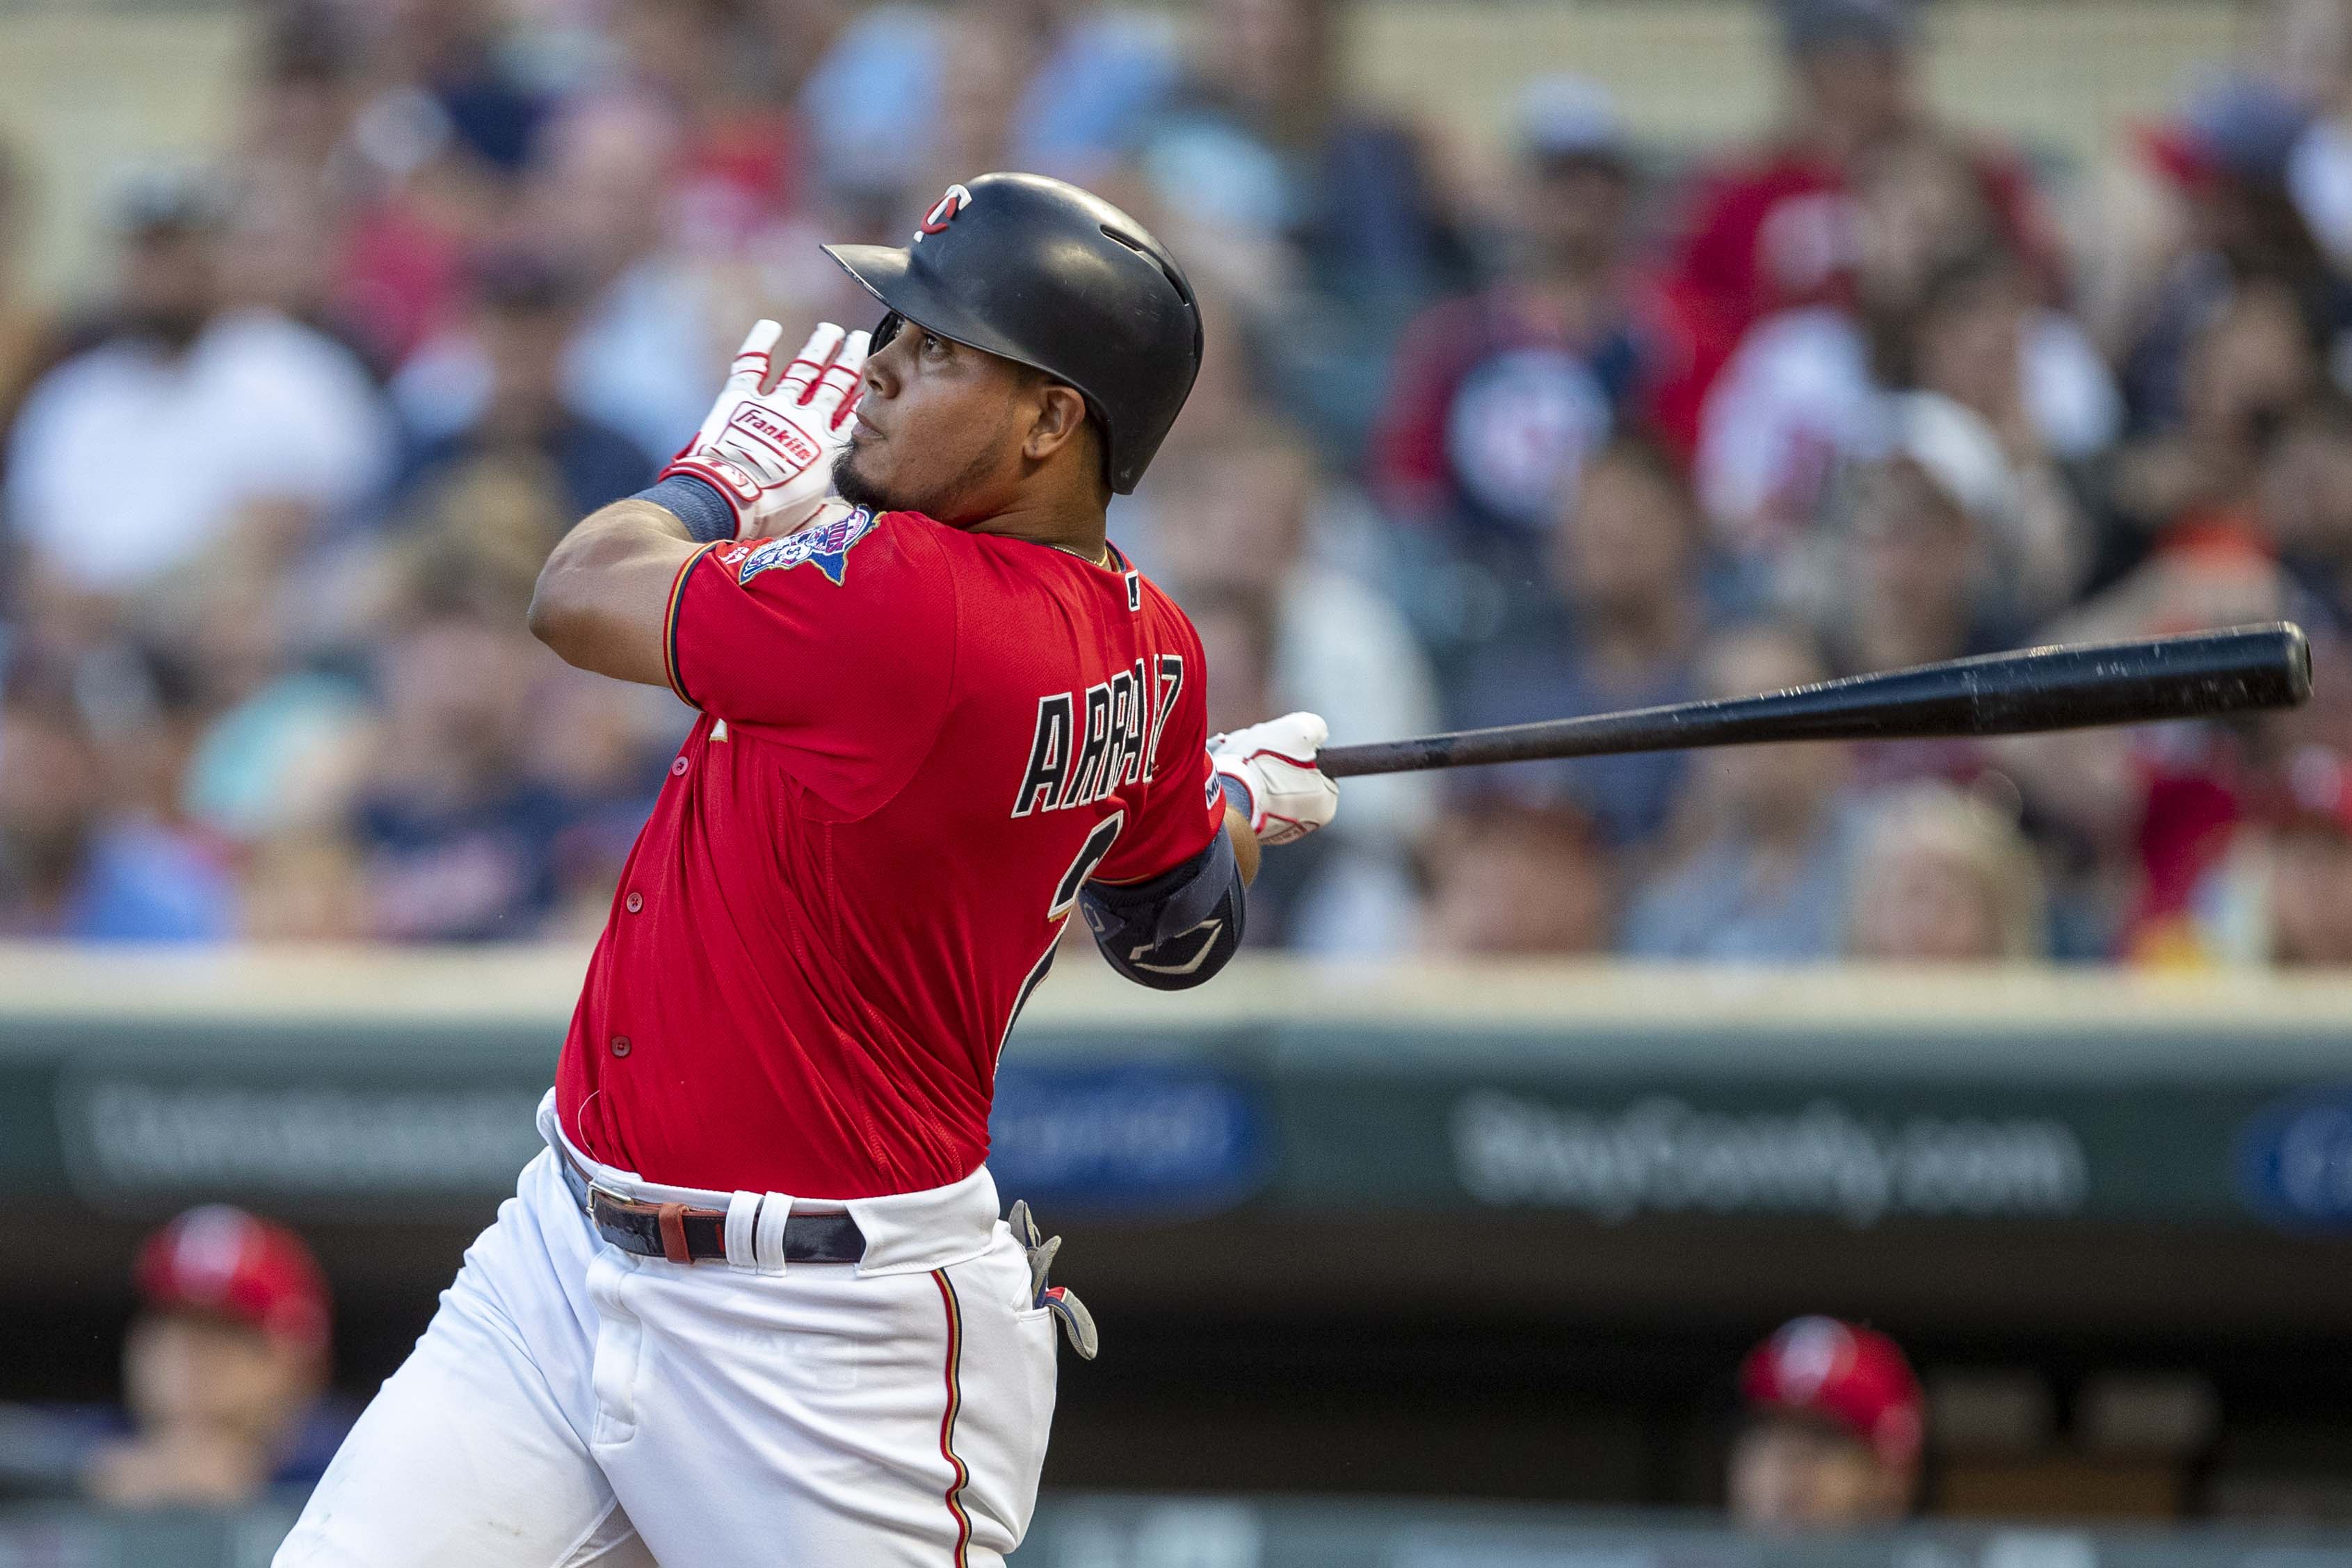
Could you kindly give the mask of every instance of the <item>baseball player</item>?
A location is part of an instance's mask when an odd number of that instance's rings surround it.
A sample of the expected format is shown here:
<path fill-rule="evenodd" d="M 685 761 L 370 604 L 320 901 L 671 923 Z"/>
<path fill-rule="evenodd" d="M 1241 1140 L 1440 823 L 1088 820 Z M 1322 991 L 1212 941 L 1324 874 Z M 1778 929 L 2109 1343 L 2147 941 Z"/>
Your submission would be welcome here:
<path fill-rule="evenodd" d="M 1890 1337 L 1869 1328 L 1821 1316 L 1792 1320 L 1753 1351 L 1740 1368 L 1740 1390 L 1746 1415 L 1731 1448 L 1727 1499 L 1733 1521 L 1748 1529 L 1826 1531 L 1875 1528 L 1896 1522 L 1908 1512 L 1917 1490 L 1926 1413 L 1921 1385 L 1902 1349 Z"/>
<path fill-rule="evenodd" d="M 1009 1227 L 984 1162 L 996 1057 L 1074 911 L 1123 975 L 1170 990 L 1210 978 L 1234 951 L 1259 852 L 1329 821 L 1338 794 L 1312 764 L 1326 728 L 1310 714 L 1208 737 L 1201 643 L 1181 612 L 1105 538 L 1109 496 L 1132 490 L 1185 400 L 1200 362 L 1201 321 L 1182 269 L 1131 217 L 1059 181 L 995 173 L 948 190 L 906 247 L 826 247 L 887 311 L 871 336 L 824 324 L 782 365 L 776 323 L 756 326 L 703 430 L 651 489 L 582 522 L 548 560 L 530 614 L 534 632 L 575 666 L 671 689 L 700 712 L 625 870 L 540 1122 L 548 1145 L 473 1249 L 426 1333 L 360 1421 L 276 1559 L 281 1564 L 878 1568 L 998 1563 L 1029 1522 L 1055 1398 L 1056 1324 L 1091 1354 L 1092 1323 L 1045 1271 L 1052 1255 L 1018 1204 Z"/>

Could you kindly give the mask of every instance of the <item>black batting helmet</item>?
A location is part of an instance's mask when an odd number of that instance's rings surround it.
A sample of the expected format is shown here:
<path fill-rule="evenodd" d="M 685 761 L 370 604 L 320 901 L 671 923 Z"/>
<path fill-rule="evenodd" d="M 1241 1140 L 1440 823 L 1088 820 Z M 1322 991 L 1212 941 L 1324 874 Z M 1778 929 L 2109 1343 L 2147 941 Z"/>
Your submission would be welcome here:
<path fill-rule="evenodd" d="M 926 215 L 908 247 L 827 246 L 824 250 L 893 313 L 934 334 L 1039 370 L 1080 392 L 1104 431 L 1108 477 L 1114 492 L 1131 493 L 1189 394 L 1200 364 L 1203 331 L 1191 285 L 1171 254 L 1128 214 L 1074 185 L 1034 174 L 998 172 L 952 186 Z"/>

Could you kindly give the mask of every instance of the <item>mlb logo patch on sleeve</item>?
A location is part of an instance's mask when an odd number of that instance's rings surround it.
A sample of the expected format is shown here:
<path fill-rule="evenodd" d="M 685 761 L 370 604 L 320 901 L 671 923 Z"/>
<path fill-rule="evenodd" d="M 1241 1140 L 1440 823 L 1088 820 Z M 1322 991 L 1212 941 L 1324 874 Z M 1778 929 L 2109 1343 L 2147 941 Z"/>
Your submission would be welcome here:
<path fill-rule="evenodd" d="M 794 534 L 767 541 L 742 558 L 738 568 L 739 583 L 746 585 L 755 577 L 767 570 L 813 563 L 836 587 L 844 582 L 848 551 L 874 529 L 878 519 L 869 509 L 862 507 L 828 517 Z"/>

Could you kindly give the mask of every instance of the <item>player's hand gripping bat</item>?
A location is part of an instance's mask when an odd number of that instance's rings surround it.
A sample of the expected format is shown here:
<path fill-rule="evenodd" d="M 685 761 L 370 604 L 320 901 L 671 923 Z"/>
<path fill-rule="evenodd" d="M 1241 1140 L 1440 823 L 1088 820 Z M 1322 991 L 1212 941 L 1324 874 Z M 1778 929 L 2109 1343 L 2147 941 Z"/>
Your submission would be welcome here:
<path fill-rule="evenodd" d="M 2310 695 L 2310 649 L 2299 627 L 2283 623 L 2103 644 L 2053 646 L 1975 657 L 1836 680 L 1747 697 L 1696 702 L 1384 742 L 1325 747 L 1317 765 L 1333 778 L 1545 758 L 1802 740 L 1875 740 L 2005 735 L 2221 716 L 2295 706 Z"/>

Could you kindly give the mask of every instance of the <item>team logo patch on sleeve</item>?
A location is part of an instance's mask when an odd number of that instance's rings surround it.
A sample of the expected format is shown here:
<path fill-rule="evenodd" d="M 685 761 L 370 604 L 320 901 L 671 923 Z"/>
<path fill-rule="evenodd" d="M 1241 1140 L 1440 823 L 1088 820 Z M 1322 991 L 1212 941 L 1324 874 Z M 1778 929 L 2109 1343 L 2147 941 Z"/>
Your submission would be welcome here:
<path fill-rule="evenodd" d="M 844 582 L 848 551 L 876 528 L 878 518 L 867 508 L 859 507 L 814 524 L 792 535 L 764 542 L 743 557 L 737 568 L 739 583 L 746 584 L 764 571 L 811 563 L 837 587 Z"/>

